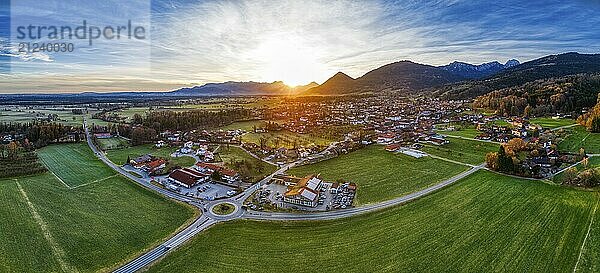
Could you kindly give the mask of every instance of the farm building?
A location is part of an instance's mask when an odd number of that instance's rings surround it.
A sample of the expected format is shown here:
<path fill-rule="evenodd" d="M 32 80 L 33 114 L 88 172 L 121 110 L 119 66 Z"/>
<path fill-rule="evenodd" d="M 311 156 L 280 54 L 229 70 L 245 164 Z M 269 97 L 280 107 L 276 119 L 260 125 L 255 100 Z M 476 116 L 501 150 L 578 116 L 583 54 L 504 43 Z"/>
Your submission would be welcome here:
<path fill-rule="evenodd" d="M 312 207 L 317 207 L 319 198 L 321 187 L 322 189 L 323 184 L 322 180 L 313 175 L 302 178 L 296 185 L 289 186 L 287 191 L 284 194 L 283 200 L 287 203 L 305 206 Z"/>
<path fill-rule="evenodd" d="M 204 174 L 189 168 L 185 168 L 183 169 L 178 169 L 174 171 L 169 175 L 168 180 L 173 183 L 177 184 L 183 187 L 190 188 L 200 183 L 206 182 L 209 178 L 209 175 Z"/>

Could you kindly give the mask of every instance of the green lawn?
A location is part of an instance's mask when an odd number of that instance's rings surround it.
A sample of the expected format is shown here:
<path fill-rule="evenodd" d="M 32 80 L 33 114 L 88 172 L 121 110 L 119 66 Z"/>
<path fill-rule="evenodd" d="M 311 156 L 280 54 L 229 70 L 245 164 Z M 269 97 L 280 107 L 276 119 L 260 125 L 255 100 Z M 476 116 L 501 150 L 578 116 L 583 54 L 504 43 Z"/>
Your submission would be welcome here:
<path fill-rule="evenodd" d="M 219 129 L 221 129 L 225 131 L 230 130 L 235 130 L 239 129 L 250 132 L 255 128 L 253 127 L 260 128 L 261 128 L 265 126 L 266 122 L 263 120 L 253 120 L 251 121 L 245 121 L 235 122 L 229 125 L 220 127 Z"/>
<path fill-rule="evenodd" d="M 357 195 L 355 201 L 355 205 L 361 205 L 390 199 L 425 188 L 467 170 L 468 167 L 428 157 L 418 159 L 402 154 L 396 154 L 385 151 L 382 146 L 372 145 L 355 152 L 315 164 L 303 166 L 291 169 L 289 173 L 295 175 L 321 174 L 322 179 L 333 181 L 341 179 L 354 182 L 358 185 Z"/>
<path fill-rule="evenodd" d="M 578 152 L 581 147 L 585 148 L 587 154 L 596 154 L 600 153 L 600 133 L 589 133 L 584 127 L 580 126 L 574 126 L 576 127 L 566 129 L 569 135 L 558 145 L 560 151 Z"/>
<path fill-rule="evenodd" d="M 141 145 L 129 147 L 121 149 L 116 149 L 107 151 L 107 156 L 114 164 L 121 165 L 125 164 L 128 156 L 132 159 L 147 154 L 168 159 L 171 165 L 177 165 L 183 167 L 187 167 L 191 166 L 195 164 L 195 159 L 191 157 L 186 156 L 176 157 L 171 157 L 171 154 L 176 151 L 179 147 L 169 147 L 157 148 L 151 144 L 147 144 L 145 145 Z"/>
<path fill-rule="evenodd" d="M 221 146 L 218 150 L 219 157 L 220 157 L 227 167 L 236 170 L 244 175 L 251 176 L 251 182 L 257 182 L 261 179 L 270 174 L 276 171 L 277 167 L 255 158 L 250 155 L 240 148 L 236 147 L 231 147 Z M 236 166 L 235 162 L 240 162 L 245 161 L 249 163 L 249 168 L 241 168 Z"/>
<path fill-rule="evenodd" d="M 242 140 L 244 142 L 260 144 L 260 139 L 264 137 L 267 141 L 265 145 L 276 148 L 280 147 L 293 148 L 294 141 L 298 146 L 306 146 L 312 144 L 318 145 L 325 146 L 329 145 L 331 141 L 326 139 L 306 134 L 300 134 L 287 131 L 283 130 L 284 131 L 277 131 L 265 133 L 250 133 L 243 135 Z"/>
<path fill-rule="evenodd" d="M 157 245 L 191 218 L 195 213 L 193 209 L 171 201 L 145 189 L 112 172 L 107 165 L 98 165 L 87 145 L 69 144 L 67 145 L 51 146 L 40 151 L 40 157 L 61 159 L 60 164 L 48 163 L 49 172 L 38 175 L 0 180 L 0 215 L 3 219 L 0 223 L 0 272 L 63 272 L 62 268 L 74 268 L 80 272 L 105 272 L 132 259 L 143 251 Z M 51 172 L 64 177 L 65 181 L 85 185 L 77 188 L 69 189 L 54 176 Z M 66 166 L 78 166 L 83 171 L 76 173 L 65 171 Z M 88 184 L 104 176 L 108 176 L 103 180 Z"/>
<path fill-rule="evenodd" d="M 530 123 L 539 125 L 546 129 L 552 129 L 556 128 L 570 125 L 575 124 L 575 120 L 571 119 L 556 119 L 549 117 L 544 117 L 540 118 L 534 118 L 530 119 Z"/>
<path fill-rule="evenodd" d="M 129 141 L 123 138 L 117 137 L 111 137 L 113 138 L 103 139 L 98 139 L 98 145 L 99 143 L 101 149 L 106 150 L 125 148 L 129 147 Z"/>
<path fill-rule="evenodd" d="M 461 128 L 461 129 L 453 131 L 449 131 L 441 130 L 443 131 L 438 131 L 438 133 L 445 135 L 463 137 L 473 139 L 480 134 L 482 133 L 475 128 Z"/>
<path fill-rule="evenodd" d="M 70 145 L 53 145 L 45 147 L 38 152 L 38 156 L 47 168 L 51 170 L 59 179 L 70 187 L 74 187 L 98 180 L 104 179 L 115 174 L 113 170 L 109 168 L 101 161 L 96 158 L 94 154 L 90 152 L 89 148 L 86 143 L 79 143 Z"/>
<path fill-rule="evenodd" d="M 428 144 L 422 149 L 427 153 L 441 157 L 469 164 L 477 165 L 485 161 L 485 155 L 489 152 L 498 151 L 500 145 L 493 143 L 455 138 L 448 138 L 449 143 L 442 146 L 437 146 Z"/>
<path fill-rule="evenodd" d="M 55 108 L 43 108 L 27 109 L 23 107 L 9 107 L 10 111 L 5 111 L 5 107 L 0 110 L 0 122 L 19 122 L 23 123 L 27 122 L 31 122 L 39 118 L 46 118 L 50 114 L 54 115 L 55 114 L 59 116 L 56 122 L 61 123 L 67 125 L 75 126 L 82 125 L 83 119 L 83 115 L 77 115 L 73 114 L 71 109 Z"/>
<path fill-rule="evenodd" d="M 587 231 L 590 217 L 598 199 L 597 194 L 526 180 L 522 180 L 480 171 L 450 187 L 411 203 L 379 212 L 352 218 L 320 222 L 286 222 L 236 221 L 217 225 L 202 233 L 151 268 L 148 272 L 285 272 L 292 268 L 296 272 L 523 272 L 572 272 Z M 591 258 L 589 263 L 580 264 L 582 272 L 594 272 L 600 263 L 598 255 L 598 234 L 596 229 L 586 244 L 584 256 Z"/>

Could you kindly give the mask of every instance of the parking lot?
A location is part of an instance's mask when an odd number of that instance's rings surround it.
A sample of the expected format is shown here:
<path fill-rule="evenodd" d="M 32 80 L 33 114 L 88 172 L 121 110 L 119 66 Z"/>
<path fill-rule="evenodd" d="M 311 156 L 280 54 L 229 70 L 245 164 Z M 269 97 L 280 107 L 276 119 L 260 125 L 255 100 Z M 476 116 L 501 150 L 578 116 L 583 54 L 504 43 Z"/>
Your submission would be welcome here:
<path fill-rule="evenodd" d="M 320 196 L 319 203 L 316 207 L 310 207 L 302 206 L 294 204 L 290 204 L 283 201 L 283 194 L 287 191 L 287 187 L 283 185 L 277 184 L 272 183 L 264 186 L 257 191 L 257 199 L 264 204 L 266 203 L 270 203 L 280 209 L 291 209 L 305 211 L 325 211 L 333 209 L 333 203 L 334 195 L 330 194 L 329 190 L 332 184 L 325 182 L 320 192 Z"/>
<path fill-rule="evenodd" d="M 236 193 L 236 188 L 221 184 L 217 183 L 211 182 L 202 183 L 191 188 L 187 188 L 172 184 L 168 181 L 166 177 L 157 178 L 155 180 L 166 187 L 171 190 L 179 193 L 183 195 L 197 198 L 205 200 L 214 200 L 220 198 L 232 196 Z"/>

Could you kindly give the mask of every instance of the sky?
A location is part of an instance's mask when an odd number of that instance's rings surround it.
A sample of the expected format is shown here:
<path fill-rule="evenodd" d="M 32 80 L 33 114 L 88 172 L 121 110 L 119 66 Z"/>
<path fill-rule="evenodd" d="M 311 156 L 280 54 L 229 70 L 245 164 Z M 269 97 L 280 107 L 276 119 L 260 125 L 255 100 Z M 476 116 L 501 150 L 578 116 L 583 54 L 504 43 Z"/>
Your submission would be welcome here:
<path fill-rule="evenodd" d="M 128 91 L 157 91 L 172 90 L 211 82 L 240 81 L 270 82 L 280 80 L 291 86 L 315 81 L 321 83 L 338 71 L 357 77 L 384 64 L 404 60 L 440 66 L 457 60 L 477 64 L 496 60 L 502 62 L 515 58 L 523 62 L 548 55 L 567 52 L 600 53 L 600 1 L 590 0 L 558 1 L 441 1 L 280 0 L 276 1 L 247 0 L 223 1 L 151 0 L 116 1 L 46 0 L 12 0 L 11 5 L 6 5 L 6 0 L 0 0 L 0 93 L 54 93 Z M 49 38 L 35 39 L 19 37 L 18 27 L 37 26 L 68 26 L 74 29 L 85 20 L 88 26 L 113 27 L 132 25 L 144 29 L 143 39 L 131 38 L 109 39 L 103 36 L 93 40 Z M 73 43 L 73 52 L 19 52 L 22 43 Z"/>

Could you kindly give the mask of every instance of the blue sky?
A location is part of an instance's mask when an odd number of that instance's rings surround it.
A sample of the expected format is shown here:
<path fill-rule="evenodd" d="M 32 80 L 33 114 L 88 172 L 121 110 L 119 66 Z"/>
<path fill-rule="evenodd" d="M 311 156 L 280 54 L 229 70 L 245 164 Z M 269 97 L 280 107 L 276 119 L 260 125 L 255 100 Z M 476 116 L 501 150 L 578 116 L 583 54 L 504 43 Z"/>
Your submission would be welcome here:
<path fill-rule="evenodd" d="M 16 54 L 14 37 L 9 46 L 3 38 L 3 53 L 0 58 L 12 58 L 10 73 L 0 70 L 0 92 L 4 93 L 161 90 L 171 90 L 179 87 L 225 81 L 269 81 L 281 80 L 292 85 L 316 81 L 320 83 L 338 71 L 357 77 L 379 66 L 398 60 L 406 60 L 435 65 L 442 65 L 456 60 L 477 63 L 497 60 L 503 62 L 513 58 L 525 61 L 551 54 L 574 51 L 585 53 L 600 53 L 600 18 L 600 1 L 585 0 L 575 1 L 325 1 L 316 0 L 298 1 L 185 1 L 181 0 L 103 1 L 48 0 L 41 3 L 32 0 L 13 1 L 11 8 L 12 27 L 32 23 L 80 25 L 83 19 L 98 25 L 123 25 L 129 20 L 148 29 L 148 39 L 111 41 L 99 39 L 92 47 L 81 41 L 75 41 L 76 51 L 71 53 Z M 0 14 L 0 22 L 5 24 L 8 19 Z"/>

